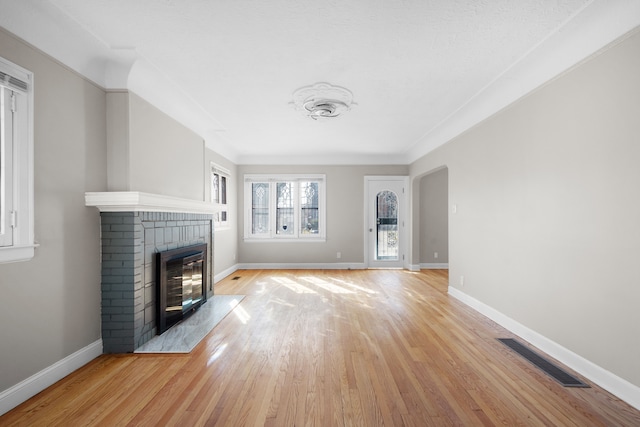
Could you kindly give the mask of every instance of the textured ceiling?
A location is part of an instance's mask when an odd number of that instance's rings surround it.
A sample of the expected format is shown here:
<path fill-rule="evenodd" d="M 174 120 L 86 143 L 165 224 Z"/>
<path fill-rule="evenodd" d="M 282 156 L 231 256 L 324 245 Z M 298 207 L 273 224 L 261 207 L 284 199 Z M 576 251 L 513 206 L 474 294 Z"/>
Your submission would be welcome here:
<path fill-rule="evenodd" d="M 399 0 L 319 1 L 299 0 L 241 1 L 181 0 L 0 0 L 4 12 L 0 24 L 107 88 L 129 88 L 202 135 L 209 146 L 238 163 L 409 163 L 564 69 L 542 67 L 531 59 L 555 61 L 553 56 L 543 56 L 593 20 L 608 19 L 606 28 L 617 26 L 567 65 L 555 58 L 558 67 L 569 67 L 638 22 L 638 18 L 623 21 L 626 7 L 639 14 L 637 2 L 573 0 Z M 350 89 L 357 105 L 337 120 L 311 121 L 290 105 L 295 89 L 324 81 Z M 530 73 L 536 66 L 545 72 L 536 77 Z M 500 95 L 500 86 L 512 88 Z M 601 16 L 608 10 L 614 17 Z"/>

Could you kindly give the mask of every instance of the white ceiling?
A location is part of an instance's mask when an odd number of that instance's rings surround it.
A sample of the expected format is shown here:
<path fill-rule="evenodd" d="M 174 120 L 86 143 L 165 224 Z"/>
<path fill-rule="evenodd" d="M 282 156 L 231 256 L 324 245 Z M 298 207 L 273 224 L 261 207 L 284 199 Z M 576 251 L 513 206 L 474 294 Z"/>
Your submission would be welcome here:
<path fill-rule="evenodd" d="M 128 88 L 201 135 L 211 148 L 239 164 L 325 163 L 330 164 L 408 164 L 580 61 L 624 33 L 640 25 L 640 3 L 636 0 L 313 0 L 0 0 L 0 25 L 108 89 Z M 336 120 L 315 121 L 303 116 L 290 105 L 295 89 L 324 81 L 350 90 L 357 105 Z"/>

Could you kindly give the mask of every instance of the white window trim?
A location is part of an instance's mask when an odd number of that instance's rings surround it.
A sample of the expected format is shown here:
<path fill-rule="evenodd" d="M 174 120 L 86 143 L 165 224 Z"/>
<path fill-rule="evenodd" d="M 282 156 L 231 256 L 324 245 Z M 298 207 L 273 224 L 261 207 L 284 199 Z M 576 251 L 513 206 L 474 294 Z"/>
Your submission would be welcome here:
<path fill-rule="evenodd" d="M 248 242 L 326 242 L 326 175 L 322 174 L 246 174 L 244 177 L 244 240 Z M 277 182 L 298 182 L 300 181 L 314 181 L 320 183 L 318 190 L 318 210 L 319 230 L 318 234 L 312 235 L 302 235 L 299 233 L 300 221 L 300 214 L 299 201 L 297 191 L 293 192 L 296 202 L 294 213 L 295 231 L 294 235 L 280 235 L 276 234 L 275 227 L 276 197 L 270 197 L 269 201 L 270 223 L 270 231 L 264 235 L 253 235 L 251 232 L 251 217 L 252 197 L 251 184 L 254 182 L 266 182 L 275 184 Z"/>
<path fill-rule="evenodd" d="M 216 202 L 213 196 L 213 186 L 211 186 L 211 201 L 214 206 L 214 218 L 219 217 L 215 214 L 220 214 L 223 210 L 227 213 L 225 221 L 214 219 L 214 232 L 228 230 L 231 228 L 230 221 L 231 216 L 229 210 L 229 188 L 231 176 L 230 171 L 223 167 L 211 162 L 209 179 L 211 180 L 214 173 L 226 178 L 226 184 L 225 188 L 226 194 L 226 203 L 224 204 Z"/>
<path fill-rule="evenodd" d="M 27 90 L 25 91 L 12 85 L 8 85 L 3 82 L 3 86 L 9 86 L 12 91 L 17 94 L 16 107 L 18 112 L 14 130 L 14 139 L 12 166 L 12 174 L 7 183 L 12 185 L 13 199 L 13 241 L 11 245 L 0 247 L 0 262 L 13 262 L 30 260 L 34 255 L 34 249 L 37 245 L 34 241 L 34 173 L 33 112 L 34 104 L 33 73 L 0 57 L 0 71 L 27 83 Z"/>

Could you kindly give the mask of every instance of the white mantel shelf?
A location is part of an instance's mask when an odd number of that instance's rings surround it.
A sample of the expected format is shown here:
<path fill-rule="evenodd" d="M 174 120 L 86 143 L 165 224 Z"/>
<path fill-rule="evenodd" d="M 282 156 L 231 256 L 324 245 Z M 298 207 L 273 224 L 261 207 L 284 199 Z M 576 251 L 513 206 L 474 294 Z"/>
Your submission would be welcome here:
<path fill-rule="evenodd" d="M 213 204 L 206 202 L 140 192 L 85 192 L 85 205 L 89 207 L 97 207 L 100 212 L 164 212 L 181 213 L 204 214 L 213 214 L 214 210 Z"/>

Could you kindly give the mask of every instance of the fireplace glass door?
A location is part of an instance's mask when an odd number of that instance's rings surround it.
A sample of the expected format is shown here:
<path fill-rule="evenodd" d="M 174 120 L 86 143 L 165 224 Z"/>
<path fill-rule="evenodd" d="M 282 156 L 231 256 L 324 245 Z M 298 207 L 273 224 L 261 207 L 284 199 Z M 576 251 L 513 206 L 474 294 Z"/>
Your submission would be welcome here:
<path fill-rule="evenodd" d="M 207 245 L 204 244 L 157 253 L 157 322 L 158 334 L 162 333 L 199 307 L 206 299 Z"/>
<path fill-rule="evenodd" d="M 187 311 L 193 306 L 201 302 L 203 297 L 202 289 L 203 267 L 203 261 L 200 254 L 190 257 L 184 258 L 183 262 L 182 273 L 182 311 Z"/>

